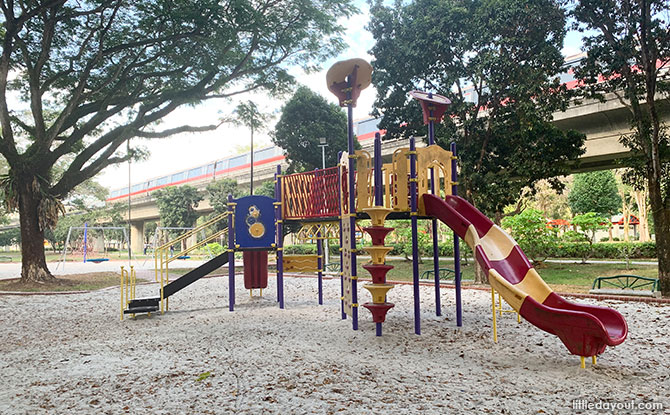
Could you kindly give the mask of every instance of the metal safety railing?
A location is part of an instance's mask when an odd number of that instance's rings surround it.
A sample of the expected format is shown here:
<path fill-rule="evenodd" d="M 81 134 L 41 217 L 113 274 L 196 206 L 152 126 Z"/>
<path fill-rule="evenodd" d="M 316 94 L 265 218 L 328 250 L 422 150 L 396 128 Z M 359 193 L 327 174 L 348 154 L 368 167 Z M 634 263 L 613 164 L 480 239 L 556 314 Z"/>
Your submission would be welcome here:
<path fill-rule="evenodd" d="M 155 281 L 160 283 L 160 297 L 161 313 L 164 313 L 168 308 L 168 300 L 164 296 L 164 288 L 169 282 L 169 263 L 177 259 L 218 239 L 223 238 L 228 234 L 228 228 L 217 231 L 187 248 L 179 251 L 177 255 L 170 255 L 170 247 L 185 240 L 197 234 L 207 228 L 217 224 L 223 220 L 228 218 L 229 215 L 234 215 L 230 212 L 224 212 L 183 234 L 177 238 L 162 245 L 157 248 L 154 255 L 155 265 Z"/>
<path fill-rule="evenodd" d="M 135 271 L 133 266 L 131 266 L 129 271 L 124 268 L 124 266 L 121 266 L 120 281 L 120 319 L 123 320 L 124 316 L 124 311 L 132 300 L 135 299 L 136 275 Z"/>

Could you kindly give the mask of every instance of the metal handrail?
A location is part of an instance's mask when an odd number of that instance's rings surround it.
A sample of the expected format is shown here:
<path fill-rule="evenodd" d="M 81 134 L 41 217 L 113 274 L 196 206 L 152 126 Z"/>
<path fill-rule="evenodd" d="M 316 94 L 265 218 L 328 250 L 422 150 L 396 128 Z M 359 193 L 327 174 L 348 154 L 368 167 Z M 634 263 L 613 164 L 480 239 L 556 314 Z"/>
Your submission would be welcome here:
<path fill-rule="evenodd" d="M 166 249 L 170 246 L 185 239 L 218 222 L 223 219 L 227 218 L 230 212 L 225 212 L 219 215 L 218 215 L 204 223 L 183 234 L 177 238 L 162 245 L 155 249 Z"/>
<path fill-rule="evenodd" d="M 194 250 L 199 248 L 214 240 L 227 234 L 228 229 L 226 228 L 211 235 L 203 240 L 184 250 L 179 252 L 179 255 L 170 257 L 167 260 L 168 263 L 173 261 L 177 259 L 181 256 L 183 256 L 193 251 Z"/>
<path fill-rule="evenodd" d="M 120 281 L 120 298 L 121 302 L 120 319 L 123 320 L 124 316 L 124 311 L 132 300 L 135 299 L 136 275 L 134 268 L 134 266 L 130 266 L 130 271 L 124 269 L 124 266 L 121 266 Z"/>

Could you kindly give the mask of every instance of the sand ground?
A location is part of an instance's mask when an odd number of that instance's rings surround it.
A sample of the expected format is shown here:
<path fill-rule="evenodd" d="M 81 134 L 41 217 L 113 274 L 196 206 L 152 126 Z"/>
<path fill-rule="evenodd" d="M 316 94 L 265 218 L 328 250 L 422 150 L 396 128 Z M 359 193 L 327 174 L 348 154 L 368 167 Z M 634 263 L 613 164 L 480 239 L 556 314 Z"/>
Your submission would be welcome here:
<path fill-rule="evenodd" d="M 339 319 L 339 280 L 324 281 L 324 306 L 316 305 L 316 279 L 286 278 L 286 310 L 278 310 L 273 278 L 263 297 L 250 298 L 238 277 L 236 312 L 227 311 L 227 278 L 212 278 L 199 281 L 171 298 L 169 314 L 119 321 L 119 290 L 111 289 L 85 294 L 46 296 L 0 296 L 0 414 L 106 414 L 133 413 L 176 414 L 279 413 L 283 414 L 374 413 L 481 414 L 670 413 L 670 307 L 643 303 L 607 302 L 625 316 L 629 325 L 629 337 L 621 346 L 610 348 L 599 358 L 597 366 L 579 369 L 579 357 L 570 355 L 558 339 L 508 314 L 499 320 L 499 344 L 491 341 L 490 293 L 464 289 L 464 327 L 455 327 L 453 290 L 442 290 L 444 316 L 435 317 L 433 287 L 422 287 L 422 336 L 413 335 L 412 286 L 396 286 L 387 296 L 396 306 L 389 313 L 382 337 L 376 337 L 369 312 L 361 307 L 360 331 L 352 331 L 350 322 Z M 608 411 L 574 409 L 583 402 L 665 406 L 663 408 Z M 156 284 L 139 286 L 138 296 L 155 294 Z M 370 298 L 366 290 L 360 289 L 361 303 Z"/>

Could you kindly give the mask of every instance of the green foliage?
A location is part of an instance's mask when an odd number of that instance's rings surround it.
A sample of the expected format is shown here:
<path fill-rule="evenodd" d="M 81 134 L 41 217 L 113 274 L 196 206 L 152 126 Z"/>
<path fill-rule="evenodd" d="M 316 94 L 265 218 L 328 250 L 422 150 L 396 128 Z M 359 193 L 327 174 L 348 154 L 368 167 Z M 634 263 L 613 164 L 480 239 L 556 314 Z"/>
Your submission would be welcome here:
<path fill-rule="evenodd" d="M 223 179 L 218 179 L 208 184 L 206 188 L 209 196 L 209 201 L 216 214 L 220 214 L 227 211 L 228 195 L 232 193 L 233 199 L 242 196 L 242 190 L 240 189 L 236 180 L 228 178 L 221 178 Z"/>
<path fill-rule="evenodd" d="M 559 239 L 552 247 L 550 256 L 556 258 L 583 258 L 584 252 L 590 252 L 590 258 L 605 259 L 626 259 L 622 253 L 624 249 L 627 252 L 630 259 L 647 259 L 656 257 L 656 246 L 654 242 L 643 242 L 645 243 L 636 242 L 596 243 L 591 245 L 587 242 L 567 242 Z"/>
<path fill-rule="evenodd" d="M 586 32 L 583 42 L 587 55 L 575 72 L 584 85 L 581 89 L 583 97 L 606 100 L 607 94 L 612 94 L 607 98 L 624 105 L 627 111 L 622 111 L 629 119 L 632 132 L 620 138 L 621 143 L 631 149 L 632 156 L 623 162 L 631 168 L 623 181 L 633 184 L 637 189 L 648 188 L 658 247 L 659 275 L 663 295 L 670 295 L 670 160 L 670 131 L 667 124 L 663 122 L 662 113 L 667 101 L 667 95 L 670 90 L 670 79 L 667 75 L 667 65 L 670 60 L 670 23 L 667 0 L 650 0 L 642 2 L 627 0 L 577 0 L 574 5 L 572 15 L 576 21 L 575 26 Z"/>
<path fill-rule="evenodd" d="M 158 226 L 158 222 L 146 222 L 144 226 L 144 239 L 145 243 L 150 243 L 155 234 L 156 229 Z"/>
<path fill-rule="evenodd" d="M 369 28 L 376 41 L 371 53 L 375 56 L 373 82 L 380 93 L 375 103 L 376 114 L 384 114 L 380 127 L 387 129 L 387 138 L 412 135 L 424 136 L 426 131 L 418 103 L 408 99 L 407 92 L 416 89 L 424 89 L 447 96 L 452 102 L 442 123 L 436 126 L 437 143 L 445 147 L 452 138 L 458 143 L 461 172 L 459 179 L 465 194 L 481 210 L 490 215 L 517 201 L 525 187 L 533 189 L 538 180 L 547 178 L 552 188 L 559 189 L 564 185 L 556 177 L 569 172 L 567 162 L 578 158 L 583 152 L 584 135 L 573 131 L 562 131 L 552 125 L 552 113 L 567 107 L 567 90 L 561 86 L 557 76 L 563 64 L 561 52 L 566 22 L 563 10 L 552 0 L 502 0 L 459 2 L 432 0 L 418 0 L 386 6 L 379 0 L 371 6 L 371 21 Z"/>
<path fill-rule="evenodd" d="M 611 170 L 598 171 L 578 174 L 575 177 L 573 186 L 568 196 L 571 210 L 575 214 L 581 214 L 589 212 L 594 212 L 599 215 L 608 217 L 621 212 L 622 201 L 617 188 L 617 183 L 614 174 Z"/>
<path fill-rule="evenodd" d="M 273 198 L 275 197 L 275 185 L 274 180 L 270 180 L 263 182 L 254 192 L 255 195 L 260 195 L 267 196 Z"/>
<path fill-rule="evenodd" d="M 210 243 L 206 245 L 205 252 L 211 252 L 212 256 L 217 256 L 221 254 L 225 251 L 225 248 L 220 244 L 216 242 L 212 243 Z"/>
<path fill-rule="evenodd" d="M 610 223 L 608 219 L 601 216 L 594 212 L 588 212 L 583 214 L 577 215 L 572 219 L 572 224 L 578 228 L 577 232 L 581 233 L 588 244 L 588 249 L 584 249 L 581 254 L 583 262 L 586 262 L 592 253 L 592 249 L 595 238 L 595 233 L 599 230 L 608 229 Z"/>
<path fill-rule="evenodd" d="M 13 228 L 0 231 L 0 246 L 5 247 L 13 245 L 20 244 L 21 240 L 21 233 L 19 228 Z"/>
<path fill-rule="evenodd" d="M 0 67 L 2 83 L 0 105 L 0 152 L 9 164 L 9 175 L 20 191 L 22 200 L 30 200 L 33 204 L 14 204 L 31 228 L 23 230 L 35 235 L 35 242 L 23 244 L 24 278 L 32 280 L 51 279 L 41 248 L 42 232 L 54 222 L 60 201 L 65 200 L 73 189 L 108 166 L 144 156 L 142 149 L 123 146 L 133 137 L 162 138 L 181 133 L 213 130 L 223 122 L 215 120 L 209 125 L 179 125 L 160 130 L 160 122 L 182 106 L 198 104 L 206 100 L 234 97 L 249 91 L 263 91 L 275 96 L 283 95 L 295 82 L 290 72 L 295 65 L 310 71 L 344 48 L 342 37 L 344 29 L 337 21 L 356 12 L 350 0 L 278 0 L 271 4 L 247 0 L 225 1 L 138 0 L 129 2 L 94 1 L 4 2 L 1 36 L 3 63 Z M 62 174 L 55 175 L 53 169 L 59 160 L 70 160 Z"/>
<path fill-rule="evenodd" d="M 193 227 L 199 215 L 195 209 L 203 198 L 194 187 L 186 185 L 182 186 L 176 186 L 163 188 L 155 193 L 156 203 L 158 207 L 162 225 L 166 227 Z"/>
<path fill-rule="evenodd" d="M 345 113 L 337 105 L 329 103 L 321 96 L 304 86 L 300 86 L 292 97 L 283 107 L 281 116 L 272 135 L 272 139 L 275 144 L 284 149 L 289 166 L 289 172 L 297 172 L 322 168 L 322 154 L 319 145 L 319 138 L 324 137 L 328 145 L 325 150 L 326 167 L 336 166 L 338 151 L 347 151 L 347 119 Z M 356 139 L 355 144 L 357 149 L 361 147 Z"/>
<path fill-rule="evenodd" d="M 539 263 L 545 260 L 549 256 L 551 247 L 557 237 L 557 233 L 555 229 L 548 227 L 543 213 L 534 209 L 526 209 L 522 213 L 512 216 L 504 218 L 502 222 L 502 226 L 511 230 L 511 235 L 515 238 L 526 255 L 532 259 L 534 263 Z"/>

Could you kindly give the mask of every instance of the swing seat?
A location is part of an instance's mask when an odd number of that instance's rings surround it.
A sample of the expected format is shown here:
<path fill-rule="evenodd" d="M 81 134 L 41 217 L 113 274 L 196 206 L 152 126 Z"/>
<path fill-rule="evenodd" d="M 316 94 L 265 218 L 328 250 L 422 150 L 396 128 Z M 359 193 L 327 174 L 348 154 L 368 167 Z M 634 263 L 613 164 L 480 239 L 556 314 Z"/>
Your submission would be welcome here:
<path fill-rule="evenodd" d="M 186 255 L 181 255 L 183 256 L 178 256 L 177 259 L 185 260 L 186 259 L 190 259 L 190 256 Z"/>
<path fill-rule="evenodd" d="M 107 258 L 93 258 L 89 259 L 86 259 L 86 262 L 100 263 L 102 262 L 109 261 L 109 259 Z"/>

